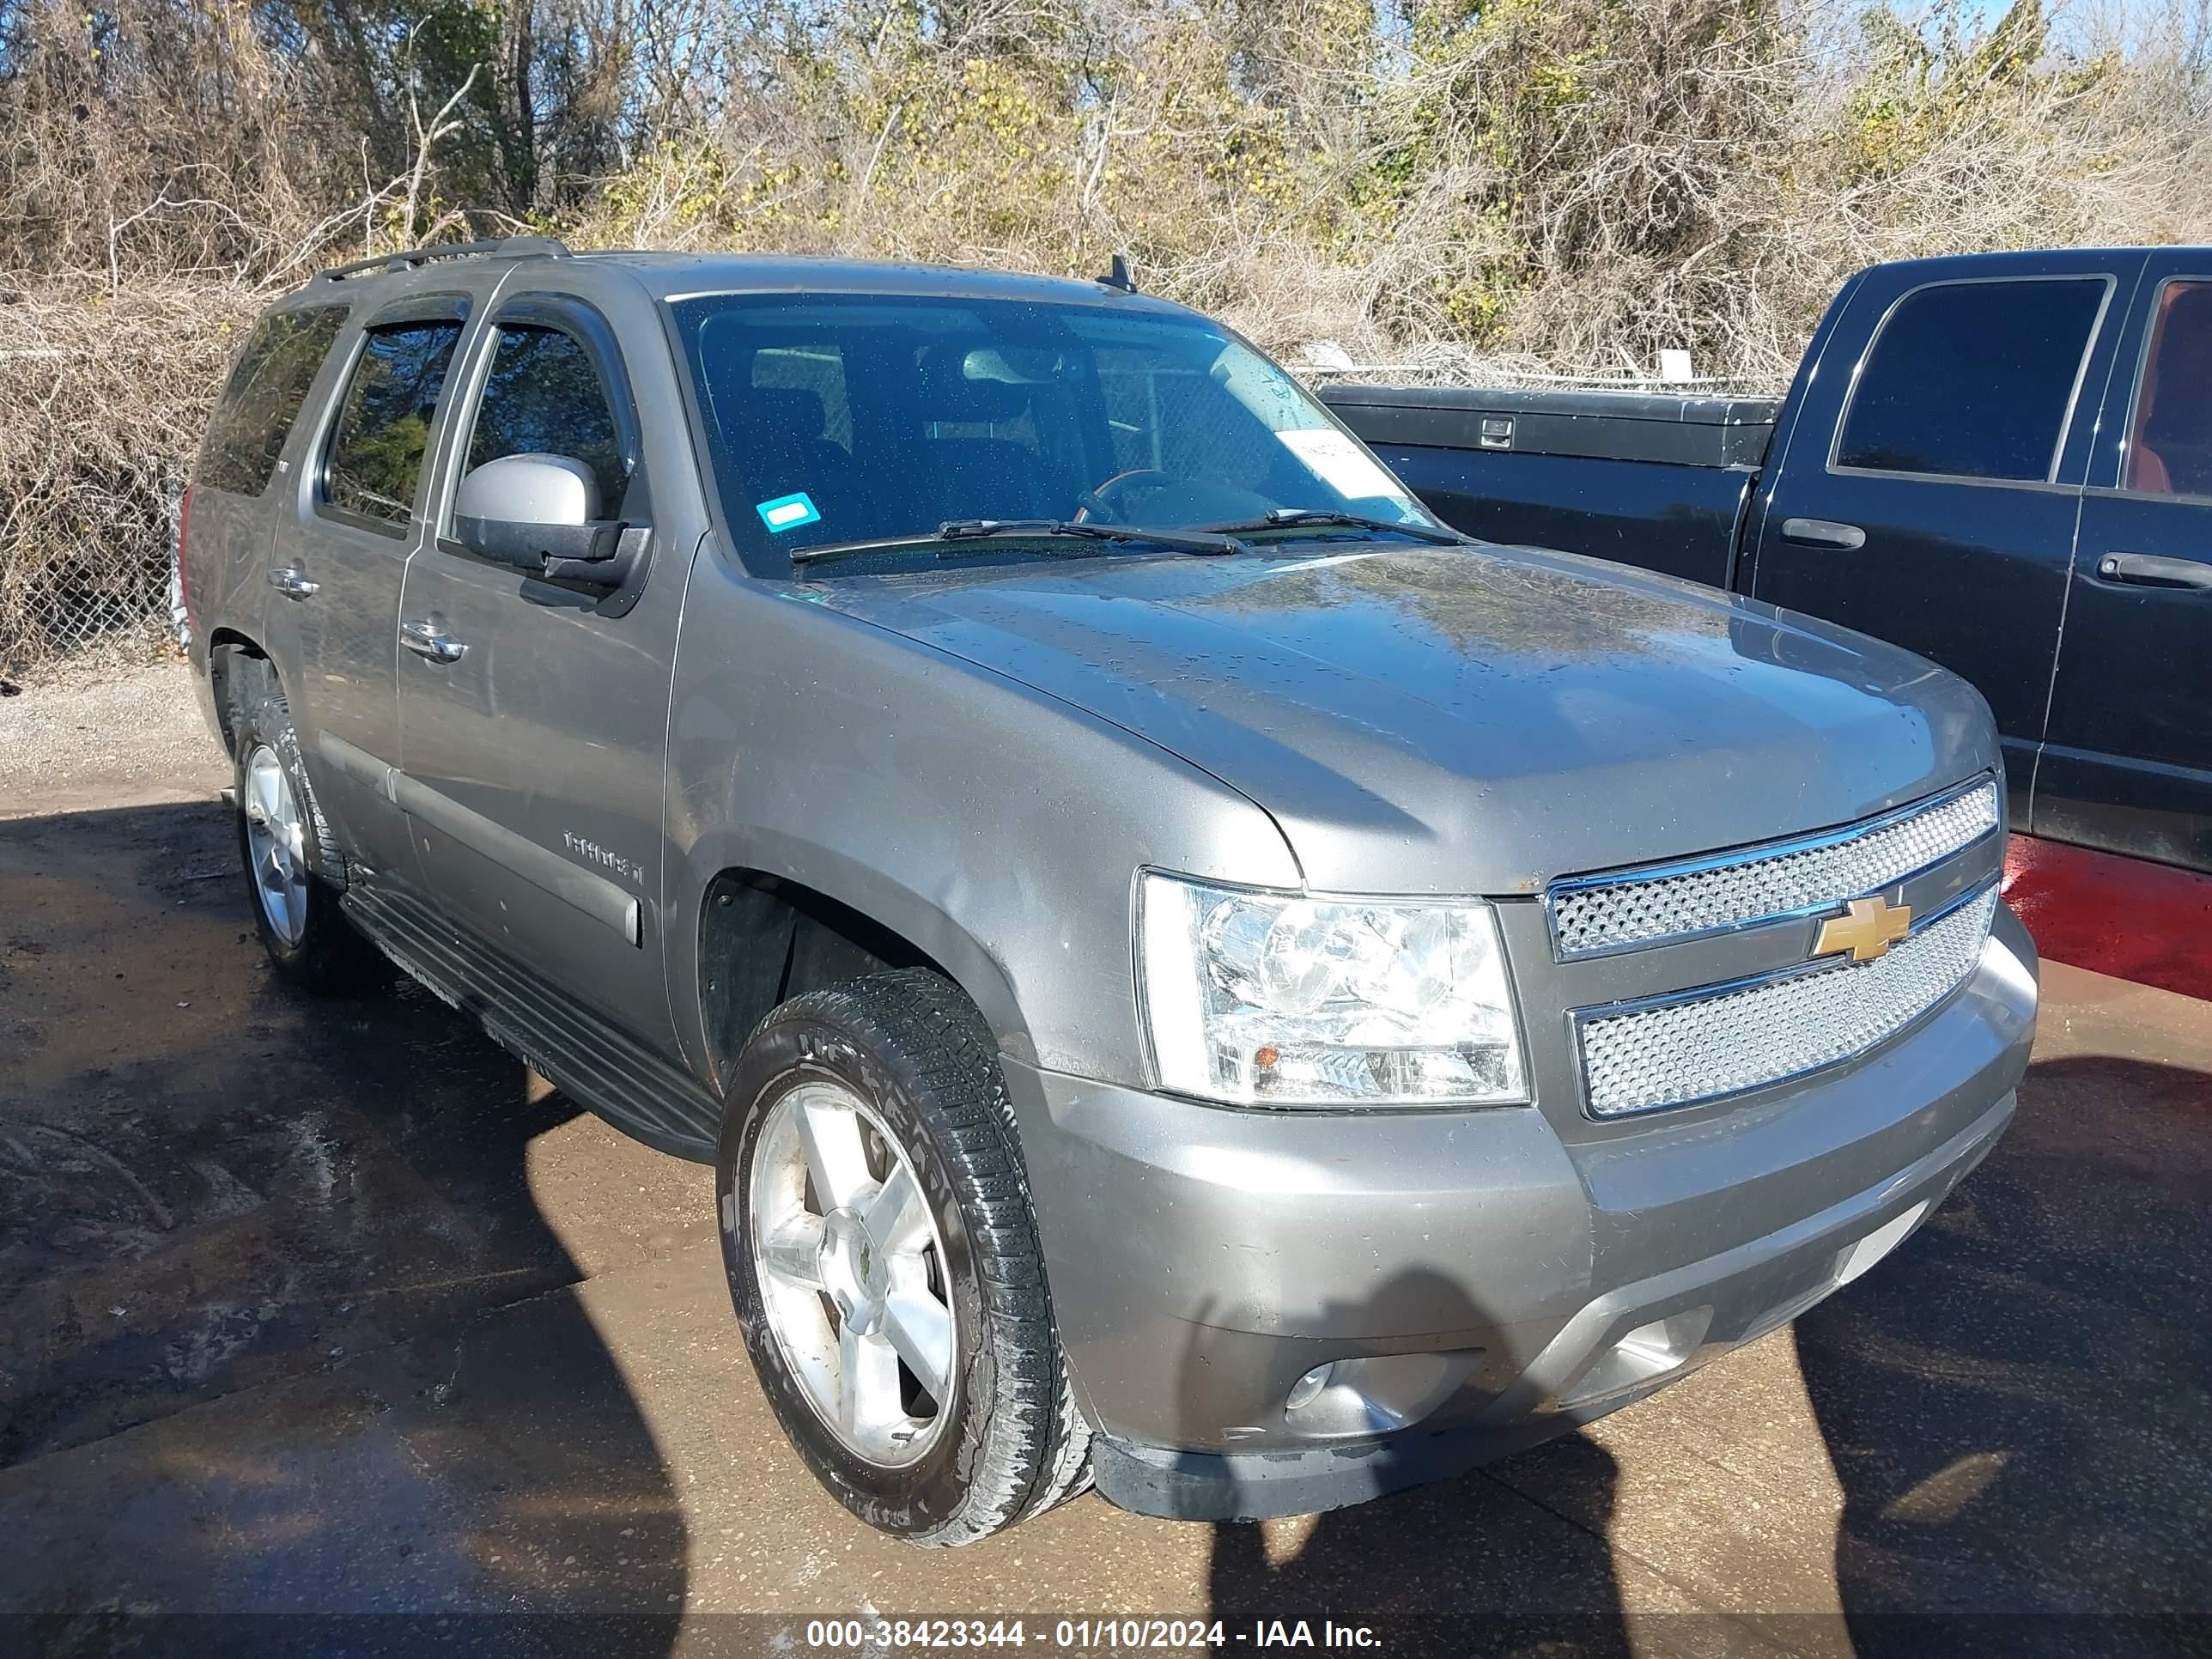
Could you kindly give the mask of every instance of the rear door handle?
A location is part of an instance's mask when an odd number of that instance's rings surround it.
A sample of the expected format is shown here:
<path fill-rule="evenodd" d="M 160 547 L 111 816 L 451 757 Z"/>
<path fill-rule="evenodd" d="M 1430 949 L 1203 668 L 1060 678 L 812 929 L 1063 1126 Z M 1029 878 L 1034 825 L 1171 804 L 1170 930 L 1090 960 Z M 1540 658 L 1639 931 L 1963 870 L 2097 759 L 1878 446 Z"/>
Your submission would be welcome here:
<path fill-rule="evenodd" d="M 286 566 L 271 568 L 266 574 L 269 585 L 284 596 L 296 601 L 303 600 L 319 592 L 319 584 L 309 580 L 298 567 Z"/>
<path fill-rule="evenodd" d="M 466 653 L 466 644 L 441 632 L 435 623 L 428 620 L 411 620 L 401 623 L 400 643 L 407 649 L 434 662 L 447 664 L 459 660 Z"/>
<path fill-rule="evenodd" d="M 1858 526 L 1841 522 L 1805 518 L 1789 518 L 1783 522 L 1782 530 L 1784 538 L 1791 542 L 1855 550 L 1863 546 L 1866 539 L 1865 532 Z"/>
<path fill-rule="evenodd" d="M 2101 556 L 2097 564 L 2097 576 L 2108 582 L 2160 587 L 2212 590 L 2212 563 L 2168 556 L 2112 551 Z"/>

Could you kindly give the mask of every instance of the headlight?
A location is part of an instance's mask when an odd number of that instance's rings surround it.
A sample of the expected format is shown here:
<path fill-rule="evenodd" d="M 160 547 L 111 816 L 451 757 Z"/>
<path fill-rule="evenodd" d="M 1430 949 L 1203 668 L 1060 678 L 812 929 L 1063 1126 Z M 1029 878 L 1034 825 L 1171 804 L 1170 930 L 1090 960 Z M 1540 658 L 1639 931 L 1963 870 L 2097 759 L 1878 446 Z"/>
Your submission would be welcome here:
<path fill-rule="evenodd" d="M 1148 872 L 1142 878 L 1139 907 L 1141 995 L 1161 1085 L 1174 1092 L 1224 1102 L 1266 1105 L 1405 1106 L 1517 1102 L 1527 1098 L 1524 1067 L 1493 911 L 1486 903 L 1312 899 L 1298 895 L 1221 888 Z"/>

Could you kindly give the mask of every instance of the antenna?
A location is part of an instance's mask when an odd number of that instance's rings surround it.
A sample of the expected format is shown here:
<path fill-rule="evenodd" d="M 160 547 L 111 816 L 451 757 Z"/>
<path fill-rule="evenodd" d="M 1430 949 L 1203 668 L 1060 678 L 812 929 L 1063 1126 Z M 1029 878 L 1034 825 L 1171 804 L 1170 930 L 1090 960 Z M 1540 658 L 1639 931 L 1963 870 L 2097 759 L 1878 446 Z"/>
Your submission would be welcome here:
<path fill-rule="evenodd" d="M 1131 294 L 1138 292 L 1137 287 L 1131 275 L 1127 258 L 1123 253 L 1117 252 L 1113 255 L 1109 272 L 1095 279 L 1101 284 Z"/>

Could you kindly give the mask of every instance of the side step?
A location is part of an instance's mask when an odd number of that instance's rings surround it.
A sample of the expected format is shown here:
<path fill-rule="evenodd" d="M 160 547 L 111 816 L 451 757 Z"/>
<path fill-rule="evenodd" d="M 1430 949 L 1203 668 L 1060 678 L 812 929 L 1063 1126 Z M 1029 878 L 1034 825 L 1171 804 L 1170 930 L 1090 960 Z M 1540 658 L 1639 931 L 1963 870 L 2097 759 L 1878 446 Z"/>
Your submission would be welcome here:
<path fill-rule="evenodd" d="M 573 1098 L 649 1146 L 697 1163 L 714 1160 L 721 1112 L 720 1105 L 689 1073 L 628 1036 L 528 968 L 444 921 L 426 906 L 386 889 L 357 883 L 343 894 L 344 907 L 357 926 L 400 968 L 451 1006 L 474 1018 L 495 1041 Z"/>

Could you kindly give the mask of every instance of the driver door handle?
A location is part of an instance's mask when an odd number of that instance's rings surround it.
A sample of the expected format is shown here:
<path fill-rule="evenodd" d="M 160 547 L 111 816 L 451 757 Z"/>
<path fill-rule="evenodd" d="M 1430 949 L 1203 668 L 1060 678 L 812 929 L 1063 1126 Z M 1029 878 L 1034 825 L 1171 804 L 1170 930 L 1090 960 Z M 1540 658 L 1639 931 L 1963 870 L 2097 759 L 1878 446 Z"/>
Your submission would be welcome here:
<path fill-rule="evenodd" d="M 1781 528 L 1784 539 L 1796 543 L 1855 550 L 1863 547 L 1866 540 L 1865 532 L 1859 526 L 1831 520 L 1791 517 L 1784 520 Z"/>
<path fill-rule="evenodd" d="M 294 565 L 272 568 L 267 574 L 268 585 L 287 598 L 297 601 L 304 600 L 319 591 L 319 584 L 309 580 L 301 569 Z"/>
<path fill-rule="evenodd" d="M 436 623 L 426 619 L 404 621 L 400 627 L 400 643 L 410 651 L 434 662 L 448 664 L 459 660 L 468 649 L 465 643 L 441 632 Z"/>
<path fill-rule="evenodd" d="M 2185 558 L 2124 552 L 2109 552 L 2100 558 L 2096 567 L 2098 577 L 2110 582 L 2168 588 L 2212 589 L 2212 564 Z"/>

